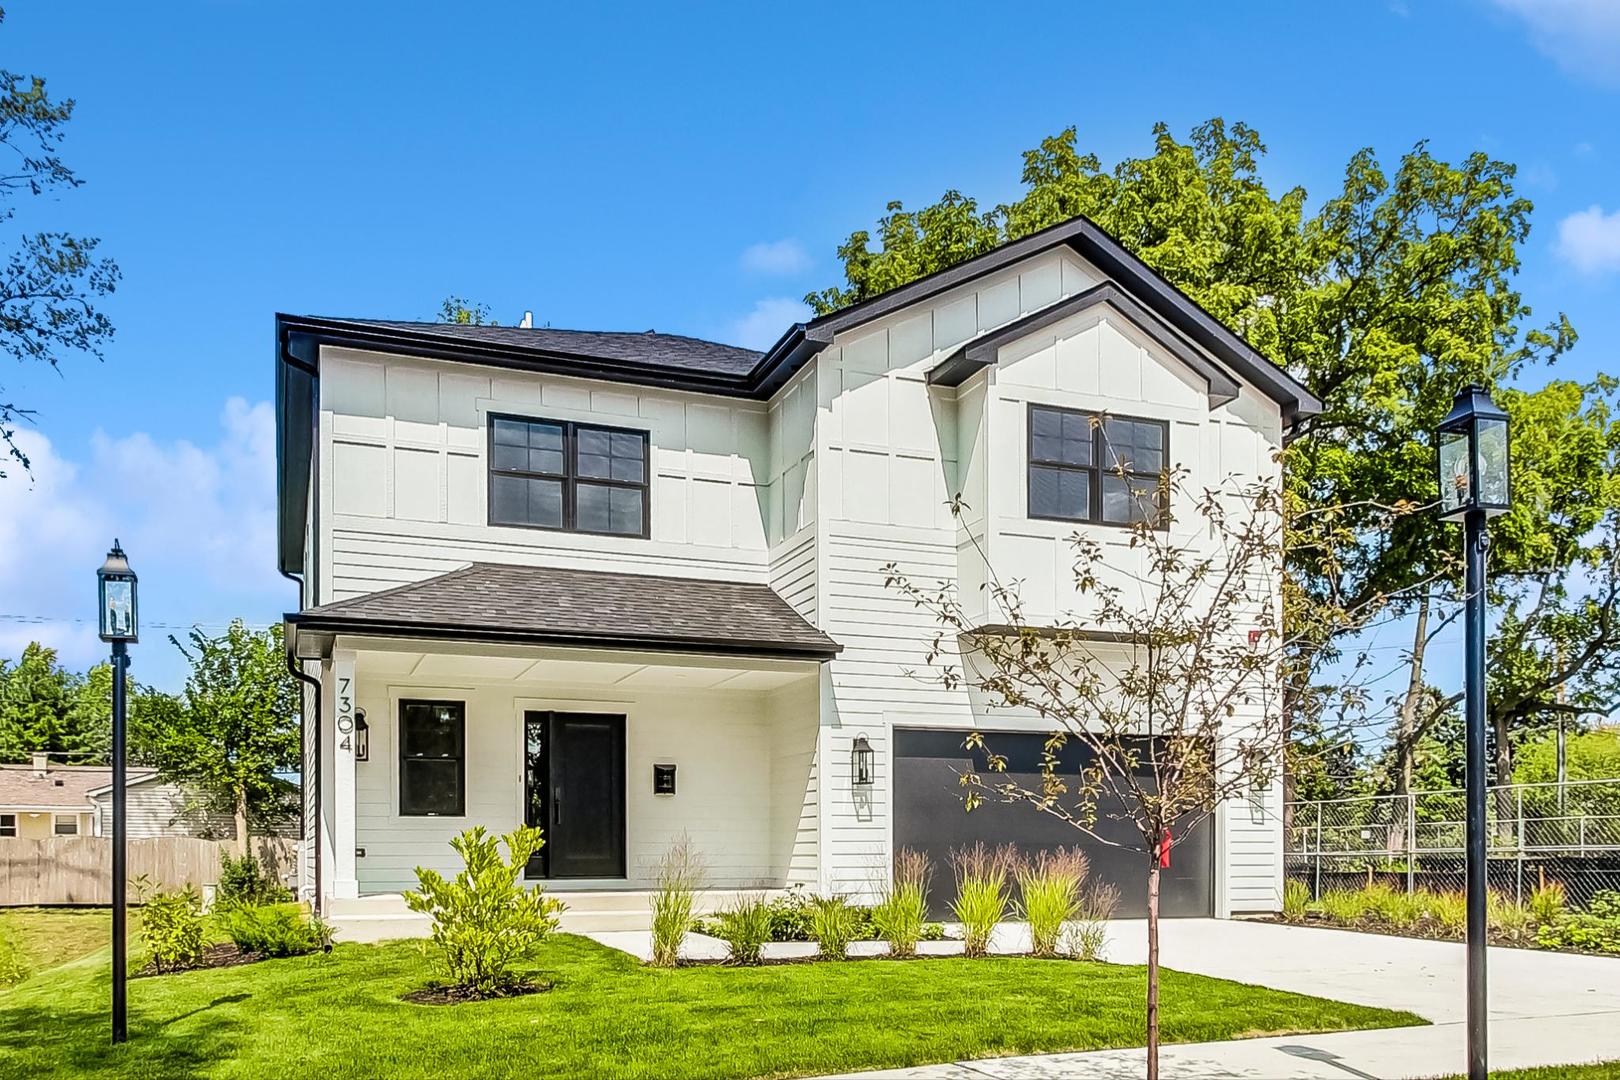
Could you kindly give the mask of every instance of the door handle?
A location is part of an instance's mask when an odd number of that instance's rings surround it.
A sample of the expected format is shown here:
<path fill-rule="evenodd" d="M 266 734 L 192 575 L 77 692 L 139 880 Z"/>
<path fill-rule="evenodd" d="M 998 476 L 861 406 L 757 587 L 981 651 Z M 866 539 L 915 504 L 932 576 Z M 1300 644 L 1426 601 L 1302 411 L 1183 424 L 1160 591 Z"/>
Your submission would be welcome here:
<path fill-rule="evenodd" d="M 552 805 L 553 813 L 553 825 L 560 825 L 562 821 L 562 806 L 561 801 L 562 791 L 560 787 L 553 792 L 553 801 Z"/>

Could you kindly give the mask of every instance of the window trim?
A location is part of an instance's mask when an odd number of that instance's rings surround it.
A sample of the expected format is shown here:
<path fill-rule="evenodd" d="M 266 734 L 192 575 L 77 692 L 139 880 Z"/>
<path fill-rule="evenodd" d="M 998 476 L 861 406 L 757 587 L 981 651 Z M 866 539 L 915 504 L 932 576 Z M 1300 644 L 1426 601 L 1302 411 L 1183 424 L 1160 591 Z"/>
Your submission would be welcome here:
<path fill-rule="evenodd" d="M 486 415 L 486 523 L 492 527 L 531 529 L 548 532 L 640 539 L 650 539 L 651 446 L 649 429 L 622 427 L 587 421 L 573 421 L 547 417 L 491 412 Z M 530 424 L 548 424 L 562 428 L 563 473 L 555 474 L 513 470 L 497 470 L 494 464 L 496 422 L 501 420 Z M 494 483 L 497 475 L 559 481 L 562 485 L 563 519 L 560 526 L 494 520 Z M 607 478 L 581 477 L 576 474 L 578 435 L 580 429 L 635 436 L 641 440 L 643 471 L 640 483 Z M 641 532 L 632 533 L 580 528 L 577 523 L 577 487 L 579 483 L 641 491 Z"/>
<path fill-rule="evenodd" d="M 1170 458 L 1170 422 L 1162 419 L 1075 408 L 1029 400 L 1026 409 L 1025 511 L 1027 519 L 1060 522 L 1072 525 L 1092 525 L 1110 528 L 1131 528 L 1135 523 L 1110 521 L 1103 518 L 1102 481 L 1105 473 L 1117 475 L 1115 470 L 1106 469 L 1101 435 L 1106 421 L 1110 419 L 1157 426 L 1162 431 L 1162 455 L 1167 469 Z M 1082 466 L 1037 460 L 1034 454 L 1034 413 L 1039 410 L 1086 417 L 1091 426 L 1093 466 Z M 1035 513 L 1031 496 L 1032 471 L 1036 466 L 1087 474 L 1091 515 L 1083 518 Z M 1158 521 L 1153 527 L 1156 531 L 1167 531 L 1169 526 L 1167 508 L 1161 506 Z M 1162 473 L 1147 474 L 1131 470 L 1126 473 L 1127 477 L 1152 480 L 1156 488 Z"/>
<path fill-rule="evenodd" d="M 52 813 L 52 836 L 76 836 L 81 835 L 79 813 Z M 65 819 L 72 823 L 72 832 L 59 832 L 59 826 Z"/>
<path fill-rule="evenodd" d="M 466 700 L 402 698 L 397 701 L 395 732 L 398 769 L 396 799 L 399 817 L 415 818 L 461 818 L 466 817 L 467 786 L 466 733 Z M 427 706 L 431 707 L 454 706 L 459 712 L 459 725 L 457 753 L 454 758 L 432 758 L 407 756 L 404 742 L 404 720 L 406 709 L 411 706 Z M 406 762 L 422 760 L 455 760 L 458 766 L 459 776 L 456 808 L 454 812 L 438 812 L 407 809 L 404 797 Z"/>
<path fill-rule="evenodd" d="M 0 813 L 0 838 L 16 838 L 20 832 L 20 824 L 17 813 Z"/>

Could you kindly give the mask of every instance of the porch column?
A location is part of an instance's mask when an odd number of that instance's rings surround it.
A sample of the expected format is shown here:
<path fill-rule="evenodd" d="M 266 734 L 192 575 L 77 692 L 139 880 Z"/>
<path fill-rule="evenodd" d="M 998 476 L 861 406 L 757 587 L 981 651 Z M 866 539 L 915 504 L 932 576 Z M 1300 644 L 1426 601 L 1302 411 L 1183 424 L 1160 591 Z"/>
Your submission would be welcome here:
<path fill-rule="evenodd" d="M 355 863 L 355 758 L 354 753 L 355 705 L 355 657 L 352 651 L 336 650 L 329 660 L 323 661 L 323 684 L 321 725 L 323 782 L 321 791 L 322 809 L 323 881 L 320 886 L 323 894 L 336 899 L 352 899 L 358 896 Z"/>

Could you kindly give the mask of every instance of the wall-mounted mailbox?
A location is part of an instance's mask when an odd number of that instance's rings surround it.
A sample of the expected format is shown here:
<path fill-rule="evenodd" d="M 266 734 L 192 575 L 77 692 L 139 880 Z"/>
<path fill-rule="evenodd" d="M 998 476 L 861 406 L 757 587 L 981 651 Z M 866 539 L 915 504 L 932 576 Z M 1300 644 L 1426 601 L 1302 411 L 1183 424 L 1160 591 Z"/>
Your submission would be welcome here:
<path fill-rule="evenodd" d="M 655 795 L 674 795 L 676 791 L 676 765 L 672 763 L 666 764 L 654 764 L 654 778 L 653 791 Z"/>

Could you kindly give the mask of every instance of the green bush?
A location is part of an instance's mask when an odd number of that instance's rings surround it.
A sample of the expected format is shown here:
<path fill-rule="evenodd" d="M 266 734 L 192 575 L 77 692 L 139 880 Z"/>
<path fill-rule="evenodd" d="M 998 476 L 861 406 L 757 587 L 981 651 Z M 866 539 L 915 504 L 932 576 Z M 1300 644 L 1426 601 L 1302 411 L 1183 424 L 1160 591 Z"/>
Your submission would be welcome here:
<path fill-rule="evenodd" d="M 1310 889 L 1305 883 L 1291 879 L 1284 882 L 1282 905 L 1282 918 L 1288 922 L 1300 922 L 1304 920 L 1310 906 Z"/>
<path fill-rule="evenodd" d="M 1425 912 L 1447 936 L 1460 936 L 1465 933 L 1467 922 L 1467 898 L 1463 892 L 1449 892 L 1445 893 L 1422 893 Z"/>
<path fill-rule="evenodd" d="M 1021 893 L 1020 916 L 1028 923 L 1032 955 L 1047 958 L 1057 956 L 1065 927 L 1079 917 L 1081 910 L 1081 890 L 1089 871 L 1089 862 L 1077 847 L 1072 850 L 1042 851 L 1034 860 L 1022 860 L 1017 864 L 1016 875 Z"/>
<path fill-rule="evenodd" d="M 915 955 L 918 941 L 922 938 L 926 923 L 928 886 L 932 871 L 931 863 L 926 853 L 903 848 L 897 855 L 891 880 L 880 903 L 870 910 L 870 922 L 878 937 L 888 943 L 890 956 L 907 957 Z"/>
<path fill-rule="evenodd" d="M 481 825 L 460 833 L 450 844 L 464 860 L 464 869 L 451 881 L 429 868 L 416 868 L 420 890 L 405 892 L 404 898 L 410 909 L 432 916 L 432 940 L 439 949 L 446 973 L 456 987 L 478 994 L 498 994 L 518 982 L 514 967 L 557 927 L 563 905 L 538 888 L 528 889 L 518 882 L 530 856 L 544 844 L 540 829 L 524 825 L 504 837 L 508 858 L 501 859 L 497 839 L 489 836 Z"/>
<path fill-rule="evenodd" d="M 714 935 L 726 942 L 728 949 L 727 962 L 742 965 L 756 965 L 760 963 L 763 945 L 770 941 L 771 923 L 768 904 L 760 897 L 738 897 L 728 908 L 718 913 L 713 919 Z"/>
<path fill-rule="evenodd" d="M 922 928 L 920 935 L 920 941 L 941 941 L 946 939 L 946 933 L 943 924 L 936 922 L 927 922 Z"/>
<path fill-rule="evenodd" d="M 318 916 L 306 915 L 301 906 L 294 904 L 254 906 L 236 904 L 217 910 L 215 921 L 220 930 L 233 941 L 239 951 L 269 957 L 287 957 L 331 950 L 331 930 Z"/>
<path fill-rule="evenodd" d="M 26 980 L 30 973 L 21 956 L 21 950 L 14 939 L 14 935 L 5 922 L 0 922 L 0 989 Z"/>
<path fill-rule="evenodd" d="M 159 973 L 172 972 L 196 966 L 201 961 L 204 949 L 204 917 L 200 894 L 189 884 L 184 890 L 148 892 L 144 897 L 141 913 L 142 933 L 151 957 L 152 966 Z"/>
<path fill-rule="evenodd" d="M 1537 942 L 1545 947 L 1577 949 L 1590 952 L 1620 955 L 1620 891 L 1600 890 L 1594 894 L 1586 912 L 1566 915 L 1552 923 L 1539 926 L 1537 933 Z"/>
<path fill-rule="evenodd" d="M 1554 923 L 1565 914 L 1567 904 L 1564 886 L 1556 881 L 1544 883 L 1531 891 L 1527 906 L 1535 922 L 1539 924 L 1549 924 Z"/>
<path fill-rule="evenodd" d="M 1487 920 L 1490 929 L 1512 942 L 1518 943 L 1533 940 L 1534 918 L 1529 908 L 1496 891 L 1491 891 L 1488 895 Z"/>
<path fill-rule="evenodd" d="M 812 932 L 819 945 L 822 959 L 831 960 L 846 960 L 849 942 L 856 940 L 861 928 L 861 915 L 842 898 L 832 897 L 816 900 L 812 917 Z"/>
<path fill-rule="evenodd" d="M 1363 897 L 1358 890 L 1331 889 L 1324 892 L 1316 904 L 1317 909 L 1331 920 L 1344 923 L 1355 923 L 1362 917 L 1366 909 Z"/>
<path fill-rule="evenodd" d="M 980 842 L 971 847 L 952 851 L 951 860 L 957 888 L 957 897 L 953 904 L 953 913 L 964 929 L 964 956 L 975 957 L 986 956 L 994 929 L 1005 917 L 1008 905 L 1007 888 L 1009 875 L 1016 857 L 1014 849 L 1009 845 L 992 849 Z"/>
<path fill-rule="evenodd" d="M 813 939 L 812 921 L 817 900 L 798 886 L 794 886 L 774 898 L 768 904 L 772 941 L 807 941 Z"/>
<path fill-rule="evenodd" d="M 688 928 L 692 926 L 696 892 L 702 887 L 706 874 L 702 858 L 692 846 L 689 836 L 684 833 L 668 846 L 658 864 L 655 873 L 655 886 L 652 902 L 652 945 L 650 961 L 654 966 L 675 967 L 679 958 L 679 950 Z"/>
<path fill-rule="evenodd" d="M 222 852 L 221 867 L 215 898 L 216 905 L 243 904 L 253 906 L 282 903 L 295 899 L 292 891 L 283 886 L 272 876 L 265 873 L 253 853 L 244 853 L 239 859 Z"/>

